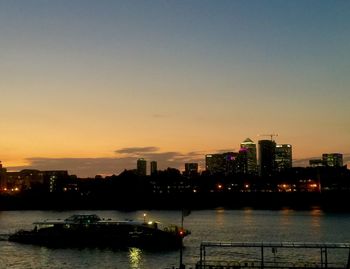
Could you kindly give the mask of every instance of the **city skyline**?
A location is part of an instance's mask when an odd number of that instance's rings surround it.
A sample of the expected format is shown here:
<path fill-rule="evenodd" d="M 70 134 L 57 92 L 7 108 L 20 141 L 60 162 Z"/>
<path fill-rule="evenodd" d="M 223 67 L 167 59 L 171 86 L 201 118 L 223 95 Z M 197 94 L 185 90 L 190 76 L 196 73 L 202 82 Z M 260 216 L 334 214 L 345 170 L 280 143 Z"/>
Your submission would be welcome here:
<path fill-rule="evenodd" d="M 0 159 L 5 167 L 12 170 L 28 168 L 47 169 L 68 169 L 71 173 L 83 176 L 118 173 L 125 168 L 135 168 L 137 158 L 157 161 L 160 170 L 167 167 L 184 168 L 184 162 L 199 162 L 203 168 L 205 154 L 240 150 L 239 144 L 249 136 L 256 144 L 260 134 L 278 133 L 277 143 L 293 145 L 294 164 L 307 165 L 308 159 L 319 158 L 324 153 L 343 152 L 344 164 L 350 164 L 350 125 L 349 86 L 350 6 L 348 1 L 243 1 L 152 1 L 148 2 L 126 1 L 16 1 L 0 1 L 0 33 L 2 37 L 0 48 L 0 76 L 1 112 Z"/>
<path fill-rule="evenodd" d="M 237 157 L 243 151 L 247 151 L 246 143 L 253 144 L 258 151 L 254 153 L 257 162 L 261 160 L 258 155 L 260 152 L 259 142 L 272 142 L 276 148 L 285 146 L 291 149 L 294 145 L 276 143 L 276 141 L 271 139 L 263 139 L 256 142 L 247 137 L 241 144 L 239 150 L 226 149 L 214 151 L 204 155 L 198 152 L 192 152 L 191 155 L 182 155 L 176 152 L 158 152 L 159 148 L 151 147 L 124 148 L 116 152 L 125 156 L 122 158 L 99 158 L 71 159 L 51 159 L 51 163 L 46 159 L 40 159 L 32 160 L 35 164 L 31 166 L 6 167 L 10 172 L 28 169 L 43 170 L 66 170 L 72 174 L 84 177 L 93 177 L 97 175 L 105 176 L 116 175 L 120 174 L 123 170 L 133 170 L 142 175 L 148 175 L 152 174 L 152 164 L 154 170 L 164 170 L 168 168 L 174 168 L 183 172 L 186 171 L 186 164 L 197 164 L 197 168 L 199 172 L 207 170 L 207 157 L 212 155 L 233 154 Z M 336 154 L 341 156 L 344 166 L 348 164 L 350 159 L 350 155 L 337 152 L 328 152 L 311 158 L 298 160 L 292 159 L 292 163 L 289 162 L 290 167 L 306 167 L 310 166 L 310 160 L 319 161 L 329 155 Z M 92 174 L 97 170 L 106 172 Z M 256 172 L 260 169 L 255 163 Z M 157 168 L 159 162 L 161 165 Z"/>

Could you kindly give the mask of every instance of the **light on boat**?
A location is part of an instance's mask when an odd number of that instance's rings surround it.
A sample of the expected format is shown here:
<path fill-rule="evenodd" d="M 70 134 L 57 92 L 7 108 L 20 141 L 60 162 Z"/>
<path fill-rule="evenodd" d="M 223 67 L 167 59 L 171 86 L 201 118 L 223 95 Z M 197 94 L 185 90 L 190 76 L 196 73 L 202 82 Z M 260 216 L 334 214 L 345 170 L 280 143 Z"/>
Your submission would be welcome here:
<path fill-rule="evenodd" d="M 181 230 L 180 229 L 179 234 L 181 237 L 184 237 L 184 232 L 185 231 Z"/>

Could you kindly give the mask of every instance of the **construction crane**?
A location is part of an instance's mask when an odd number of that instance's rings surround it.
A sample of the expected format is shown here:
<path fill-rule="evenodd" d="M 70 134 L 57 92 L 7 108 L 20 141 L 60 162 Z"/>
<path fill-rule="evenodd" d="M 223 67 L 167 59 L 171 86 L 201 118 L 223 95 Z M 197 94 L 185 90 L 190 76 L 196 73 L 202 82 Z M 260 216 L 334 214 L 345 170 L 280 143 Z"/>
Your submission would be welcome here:
<path fill-rule="evenodd" d="M 271 133 L 273 134 L 260 134 L 257 136 L 269 136 L 271 140 L 272 141 L 273 141 L 273 137 L 277 137 L 279 135 L 277 134 Z"/>

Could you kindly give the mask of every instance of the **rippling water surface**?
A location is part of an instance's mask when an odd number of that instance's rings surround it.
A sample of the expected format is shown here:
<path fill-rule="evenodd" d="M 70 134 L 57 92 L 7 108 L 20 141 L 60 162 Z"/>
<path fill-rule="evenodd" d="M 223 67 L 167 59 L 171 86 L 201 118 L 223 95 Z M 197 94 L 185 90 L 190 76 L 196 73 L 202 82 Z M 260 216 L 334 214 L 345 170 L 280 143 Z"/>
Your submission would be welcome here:
<path fill-rule="evenodd" d="M 199 258 L 199 246 L 202 241 L 228 241 L 251 242 L 272 241 L 277 242 L 286 241 L 309 242 L 350 242 L 350 213 L 326 213 L 317 209 L 306 211 L 296 211 L 287 209 L 278 211 L 260 210 L 253 210 L 248 208 L 240 210 L 227 210 L 223 209 L 192 211 L 190 215 L 185 218 L 185 227 L 191 230 L 192 234 L 184 240 L 185 245 L 184 254 L 184 262 L 188 268 L 193 267 Z M 103 218 L 111 218 L 116 220 L 131 219 L 143 220 L 143 214 L 147 212 L 147 219 L 157 220 L 164 223 L 172 223 L 180 225 L 181 213 L 177 211 L 139 211 L 131 212 L 109 211 L 66 211 L 62 212 L 48 211 L 1 211 L 0 216 L 0 268 L 104 268 L 133 269 L 150 269 L 157 268 L 164 269 L 179 265 L 179 251 L 154 252 L 141 250 L 136 248 L 120 251 L 108 249 L 96 249 L 92 248 L 76 249 L 72 248 L 54 249 L 38 246 L 20 244 L 6 241 L 6 235 L 14 232 L 19 229 L 31 229 L 34 221 L 47 219 L 66 218 L 75 213 L 94 213 Z"/>

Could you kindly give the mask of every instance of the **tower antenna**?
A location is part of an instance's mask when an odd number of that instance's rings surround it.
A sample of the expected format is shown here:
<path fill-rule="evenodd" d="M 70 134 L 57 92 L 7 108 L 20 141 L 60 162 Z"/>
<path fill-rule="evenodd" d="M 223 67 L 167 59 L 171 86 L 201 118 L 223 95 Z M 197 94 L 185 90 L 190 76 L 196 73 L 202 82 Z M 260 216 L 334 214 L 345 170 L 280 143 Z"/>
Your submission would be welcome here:
<path fill-rule="evenodd" d="M 273 137 L 277 137 L 279 135 L 276 133 L 272 133 L 270 134 L 260 134 L 257 136 L 269 136 L 271 141 L 275 141 L 273 139 Z"/>

